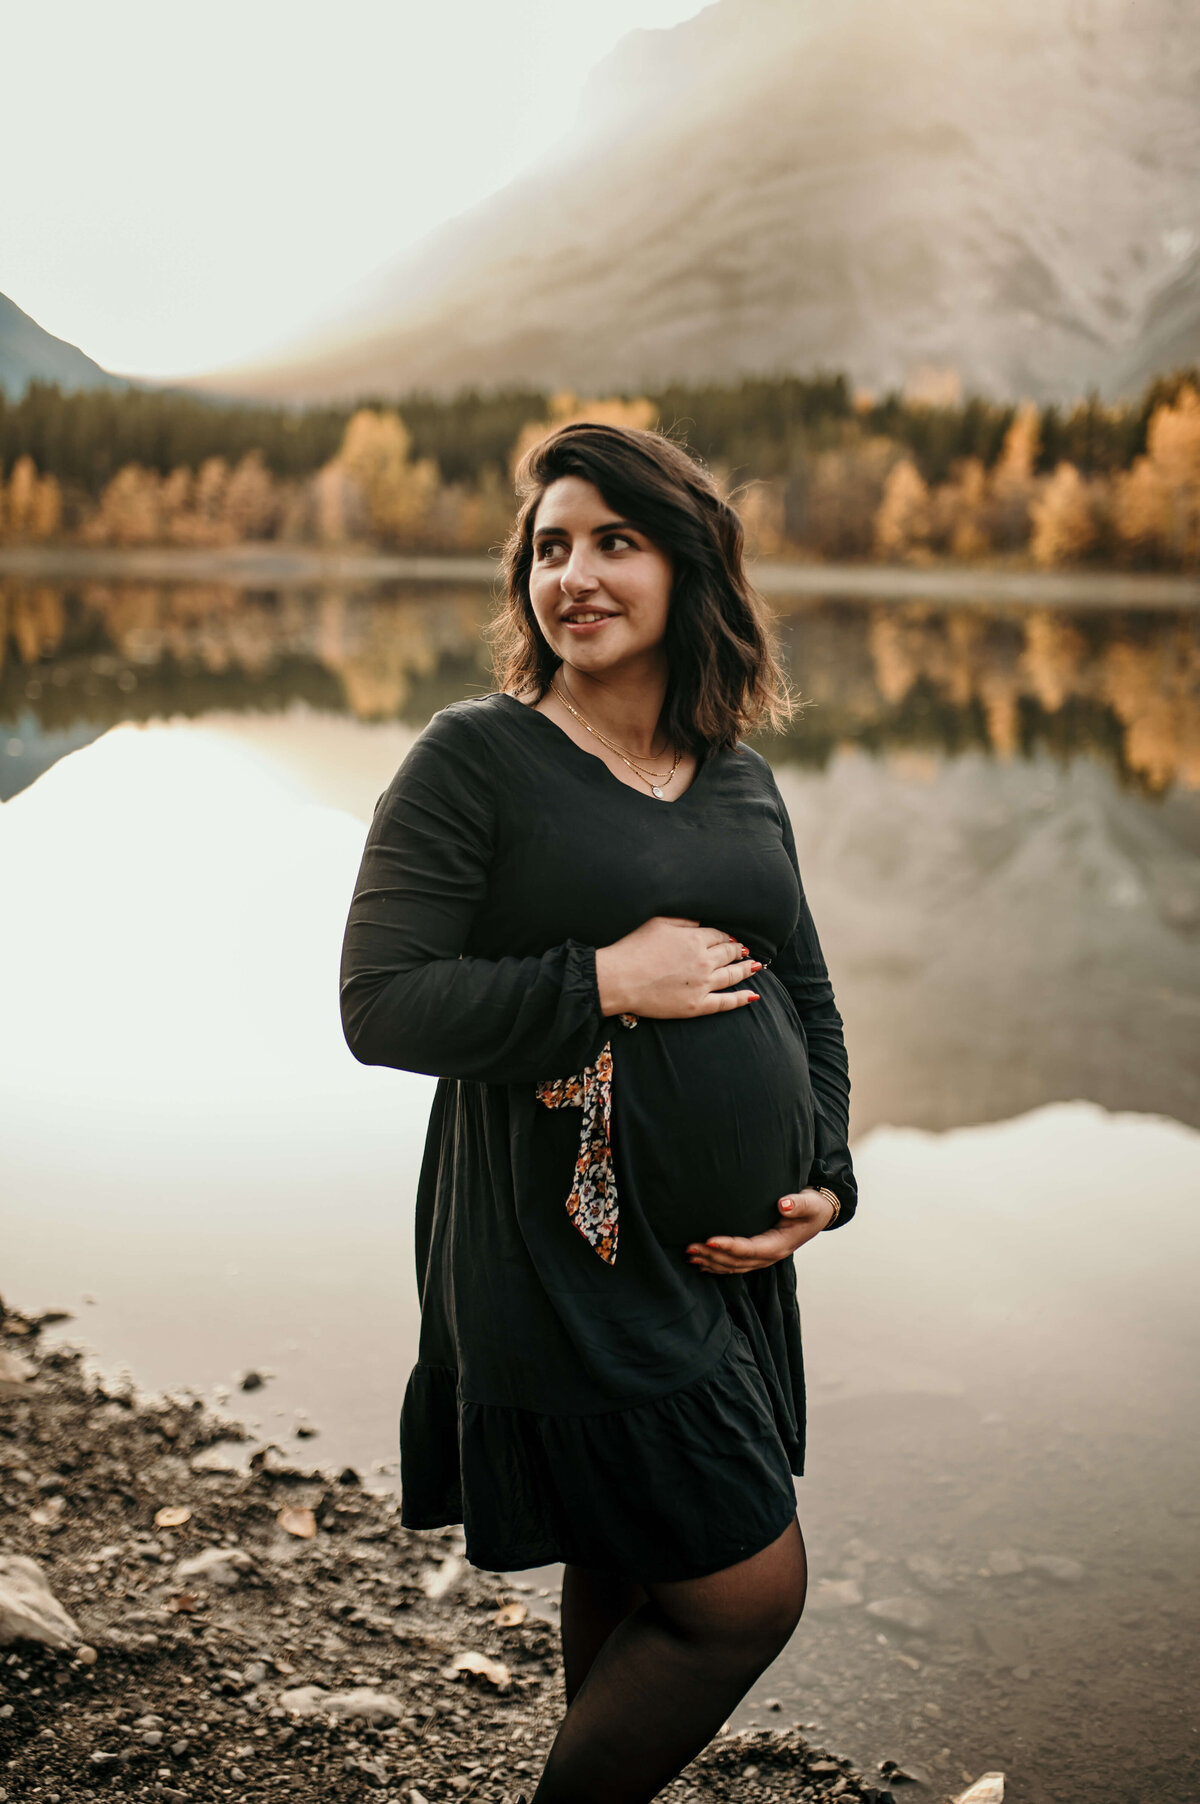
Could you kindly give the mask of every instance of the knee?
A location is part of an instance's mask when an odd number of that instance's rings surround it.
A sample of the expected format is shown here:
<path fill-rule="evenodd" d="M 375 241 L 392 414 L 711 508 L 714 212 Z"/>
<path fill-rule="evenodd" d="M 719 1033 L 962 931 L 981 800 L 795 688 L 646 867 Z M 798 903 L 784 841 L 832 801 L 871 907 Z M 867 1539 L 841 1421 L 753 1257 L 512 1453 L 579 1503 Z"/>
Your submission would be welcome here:
<path fill-rule="evenodd" d="M 764 1665 L 774 1659 L 788 1643 L 800 1622 L 804 1608 L 805 1588 L 802 1579 L 799 1584 L 784 1586 L 751 1614 L 746 1626 L 747 1640 L 757 1646 L 765 1657 Z"/>
<path fill-rule="evenodd" d="M 765 1668 L 786 1646 L 801 1619 L 804 1602 L 803 1579 L 797 1584 L 782 1584 L 765 1594 L 726 1598 L 718 1608 L 665 1612 L 675 1633 L 698 1648 L 756 1671 Z"/>

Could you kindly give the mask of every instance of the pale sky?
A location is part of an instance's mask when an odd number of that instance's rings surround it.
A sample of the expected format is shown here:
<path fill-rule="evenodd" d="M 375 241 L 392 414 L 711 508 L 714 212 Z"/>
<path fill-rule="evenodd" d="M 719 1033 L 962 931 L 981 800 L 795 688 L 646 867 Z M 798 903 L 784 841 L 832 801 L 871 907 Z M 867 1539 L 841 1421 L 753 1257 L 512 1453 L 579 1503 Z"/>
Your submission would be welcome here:
<path fill-rule="evenodd" d="M 159 377 L 195 374 L 255 356 L 293 337 L 360 280 L 440 223 L 495 191 L 572 129 L 588 72 L 630 29 L 672 27 L 700 11 L 707 0 L 204 0 L 0 0 L 0 170 L 0 290 L 47 329 L 118 372 Z"/>

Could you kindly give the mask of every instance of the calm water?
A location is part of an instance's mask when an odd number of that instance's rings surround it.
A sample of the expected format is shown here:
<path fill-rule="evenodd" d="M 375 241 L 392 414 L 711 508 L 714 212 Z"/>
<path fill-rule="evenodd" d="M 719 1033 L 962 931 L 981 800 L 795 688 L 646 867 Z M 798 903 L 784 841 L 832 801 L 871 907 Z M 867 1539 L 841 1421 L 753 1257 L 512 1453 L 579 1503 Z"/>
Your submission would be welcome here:
<path fill-rule="evenodd" d="M 1197 1523 L 1195 1253 L 1200 1231 L 1200 625 L 1195 614 L 808 601 L 784 621 L 793 675 L 810 702 L 791 736 L 765 745 L 793 814 L 808 889 L 846 1019 L 863 1208 L 858 1223 L 798 1259 L 811 1375 L 811 1473 L 798 1485 L 815 1580 L 810 1614 L 735 1720 L 802 1720 L 858 1759 L 919 1762 L 942 1788 L 999 1766 L 1017 1803 L 1180 1800 L 1197 1795 L 1195 1625 Z M 399 1398 L 416 1343 L 410 1207 L 432 1081 L 356 1066 L 337 1026 L 336 969 L 342 926 L 370 809 L 420 725 L 447 699 L 487 689 L 483 591 L 450 587 L 263 593 L 218 587 L 24 586 L 0 585 L 0 1068 L 4 1294 L 22 1305 L 74 1307 L 68 1334 L 149 1386 L 222 1393 L 250 1365 L 274 1375 L 239 1411 L 286 1447 L 302 1409 L 321 1427 L 311 1451 L 389 1481 Z"/>

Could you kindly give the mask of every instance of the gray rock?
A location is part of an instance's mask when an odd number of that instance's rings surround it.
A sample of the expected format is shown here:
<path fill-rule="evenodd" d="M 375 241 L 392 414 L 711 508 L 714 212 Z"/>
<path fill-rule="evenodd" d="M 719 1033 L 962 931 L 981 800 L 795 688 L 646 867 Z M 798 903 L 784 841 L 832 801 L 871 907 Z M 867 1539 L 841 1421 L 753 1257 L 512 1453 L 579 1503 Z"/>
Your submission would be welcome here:
<path fill-rule="evenodd" d="M 450 1554 L 436 1567 L 427 1568 L 422 1577 L 422 1587 L 426 1596 L 433 1600 L 440 1599 L 456 1587 L 465 1574 L 464 1562 L 456 1555 Z"/>
<path fill-rule="evenodd" d="M 191 1471 L 198 1474 L 210 1473 L 225 1476 L 239 1476 L 243 1470 L 242 1465 L 234 1455 L 219 1445 L 213 1445 L 202 1449 L 193 1456 L 189 1462 Z"/>
<path fill-rule="evenodd" d="M 54 1596 L 39 1566 L 29 1557 L 18 1555 L 0 1555 L 0 1647 L 24 1639 L 62 1650 L 73 1648 L 83 1642 L 81 1631 Z"/>
<path fill-rule="evenodd" d="M 0 1349 L 0 1396 L 14 1396 L 19 1395 L 32 1375 L 32 1367 L 20 1354 L 6 1349 Z"/>
<path fill-rule="evenodd" d="M 877 1620 L 910 1633 L 919 1634 L 928 1633 L 934 1623 L 933 1613 L 929 1606 L 919 1599 L 901 1595 L 877 1600 L 866 1605 L 866 1613 Z"/>
<path fill-rule="evenodd" d="M 279 1697 L 279 1704 L 294 1715 L 331 1715 L 340 1720 L 364 1721 L 370 1723 L 388 1723 L 396 1721 L 403 1715 L 403 1707 L 398 1697 L 366 1687 L 359 1687 L 339 1692 L 329 1692 L 315 1684 L 283 1691 Z"/>
<path fill-rule="evenodd" d="M 927 1553 L 917 1553 L 907 1557 L 905 1563 L 910 1574 L 927 1589 L 935 1593 L 944 1593 L 952 1589 L 954 1581 L 950 1568 L 934 1555 Z"/>
<path fill-rule="evenodd" d="M 236 1586 L 244 1575 L 252 1569 L 253 1561 L 247 1553 L 237 1547 L 212 1547 L 176 1564 L 175 1575 L 177 1580 L 198 1579 L 207 1583 L 230 1587 Z"/>
<path fill-rule="evenodd" d="M 279 1705 L 294 1715 L 304 1716 L 320 1714 L 323 1709 L 325 1700 L 330 1694 L 318 1685 L 309 1685 L 285 1690 L 279 1694 Z"/>
<path fill-rule="evenodd" d="M 977 1633 L 985 1649 L 1000 1666 L 1014 1668 L 1023 1665 L 1029 1659 L 1029 1648 L 1025 1635 L 1015 1624 L 978 1624 Z"/>
<path fill-rule="evenodd" d="M 1026 1563 L 1028 1568 L 1061 1583 L 1077 1583 L 1085 1577 L 1085 1569 L 1079 1562 L 1067 1557 L 1050 1554 L 1037 1554 L 1028 1557 Z"/>
<path fill-rule="evenodd" d="M 829 1613 L 862 1605 L 863 1593 L 857 1581 L 848 1579 L 839 1581 L 821 1580 L 809 1595 L 807 1605 L 809 1612 L 815 1614 Z"/>
<path fill-rule="evenodd" d="M 1005 1577 L 1018 1575 L 1025 1570 L 1025 1560 L 1018 1550 L 1011 1548 L 1002 1548 L 989 1552 L 987 1559 L 988 1568 L 992 1576 Z"/>

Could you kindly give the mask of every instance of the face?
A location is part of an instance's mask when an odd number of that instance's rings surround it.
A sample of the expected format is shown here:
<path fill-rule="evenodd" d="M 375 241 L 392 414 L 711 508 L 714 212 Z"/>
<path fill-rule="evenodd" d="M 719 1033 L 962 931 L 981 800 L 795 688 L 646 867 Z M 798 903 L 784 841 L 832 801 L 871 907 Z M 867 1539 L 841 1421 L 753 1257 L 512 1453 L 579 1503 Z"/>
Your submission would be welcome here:
<path fill-rule="evenodd" d="M 540 630 L 555 653 L 570 667 L 598 678 L 634 665 L 665 660 L 665 637 L 672 583 L 671 560 L 637 526 L 621 519 L 592 484 L 578 477 L 564 477 L 547 487 L 534 520 L 533 559 L 529 579 L 530 602 Z"/>

